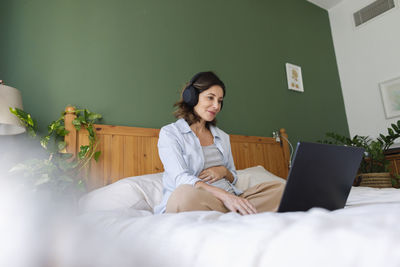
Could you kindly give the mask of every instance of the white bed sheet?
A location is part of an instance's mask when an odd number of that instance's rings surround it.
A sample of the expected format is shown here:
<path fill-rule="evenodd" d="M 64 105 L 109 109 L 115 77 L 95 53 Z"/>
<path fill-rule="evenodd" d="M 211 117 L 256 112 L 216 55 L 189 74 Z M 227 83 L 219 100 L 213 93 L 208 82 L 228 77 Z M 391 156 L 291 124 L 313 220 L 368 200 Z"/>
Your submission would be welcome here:
<path fill-rule="evenodd" d="M 81 235 L 68 235 L 62 239 L 60 253 L 56 253 L 58 266 L 120 266 L 170 267 L 209 266 L 228 267 L 259 266 L 332 266 L 339 267 L 400 266 L 400 191 L 396 189 L 378 189 L 357 187 L 352 189 L 345 209 L 329 212 L 318 207 L 307 212 L 277 213 L 270 212 L 246 216 L 241 216 L 235 213 L 203 212 L 190 212 L 175 214 L 152 215 L 148 210 L 121 209 L 112 211 L 99 211 L 86 214 L 79 218 L 80 226 L 69 230 L 75 232 L 80 231 Z"/>

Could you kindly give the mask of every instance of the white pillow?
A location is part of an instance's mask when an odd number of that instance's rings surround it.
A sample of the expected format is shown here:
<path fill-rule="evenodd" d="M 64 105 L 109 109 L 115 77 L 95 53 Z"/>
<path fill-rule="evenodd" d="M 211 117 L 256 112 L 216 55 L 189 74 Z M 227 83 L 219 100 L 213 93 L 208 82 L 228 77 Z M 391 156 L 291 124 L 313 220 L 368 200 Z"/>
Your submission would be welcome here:
<path fill-rule="evenodd" d="M 139 176 L 135 176 L 122 179 L 112 184 L 100 188 L 90 192 L 85 195 L 80 199 L 79 204 L 81 212 L 101 211 L 121 209 L 131 208 L 137 210 L 142 210 L 153 211 L 154 206 L 160 203 L 162 198 L 163 185 L 162 184 L 162 173 L 158 173 L 154 174 L 151 174 Z M 239 189 L 243 191 L 251 187 L 264 182 L 275 181 L 286 182 L 285 180 L 267 171 L 261 166 L 257 166 L 237 171 L 238 176 L 238 180 L 235 186 Z"/>
<path fill-rule="evenodd" d="M 237 188 L 243 191 L 247 189 L 256 185 L 264 182 L 277 181 L 284 183 L 286 182 L 286 180 L 273 174 L 268 171 L 262 166 L 254 166 L 256 167 L 251 167 L 246 169 L 240 170 L 237 171 L 238 177 L 238 179 L 235 185 Z"/>
<path fill-rule="evenodd" d="M 123 208 L 130 208 L 138 210 L 147 210 L 152 212 L 154 206 L 161 202 L 163 185 L 162 184 L 162 173 L 157 173 L 155 174 L 151 174 L 139 176 L 128 177 L 106 186 L 97 189 L 88 193 L 81 198 L 79 202 L 79 207 L 82 212 L 100 211 L 120 209 Z"/>

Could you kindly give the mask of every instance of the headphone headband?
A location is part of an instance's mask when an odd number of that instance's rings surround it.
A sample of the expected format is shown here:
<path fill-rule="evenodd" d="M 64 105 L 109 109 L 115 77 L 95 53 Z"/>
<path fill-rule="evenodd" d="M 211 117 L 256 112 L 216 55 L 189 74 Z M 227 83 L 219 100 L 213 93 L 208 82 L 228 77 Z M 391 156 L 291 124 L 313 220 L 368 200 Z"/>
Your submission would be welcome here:
<path fill-rule="evenodd" d="M 195 74 L 192 78 L 189 83 L 189 86 L 193 86 L 194 84 L 197 80 L 203 73 L 204 72 L 200 72 L 196 74 Z"/>

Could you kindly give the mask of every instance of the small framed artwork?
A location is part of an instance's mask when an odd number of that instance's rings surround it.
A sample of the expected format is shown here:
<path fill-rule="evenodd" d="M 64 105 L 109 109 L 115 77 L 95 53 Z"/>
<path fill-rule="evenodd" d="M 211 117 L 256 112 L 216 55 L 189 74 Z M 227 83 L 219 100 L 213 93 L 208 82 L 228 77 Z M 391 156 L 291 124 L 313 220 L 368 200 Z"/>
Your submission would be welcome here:
<path fill-rule="evenodd" d="M 392 118 L 398 116 L 400 116 L 400 77 L 398 77 L 393 79 L 383 82 L 379 84 L 381 92 L 382 99 L 385 112 L 386 118 Z"/>
<path fill-rule="evenodd" d="M 287 75 L 288 87 L 291 91 L 292 90 L 300 92 L 304 92 L 302 76 L 301 69 L 301 67 L 288 63 L 286 63 L 286 71 Z"/>

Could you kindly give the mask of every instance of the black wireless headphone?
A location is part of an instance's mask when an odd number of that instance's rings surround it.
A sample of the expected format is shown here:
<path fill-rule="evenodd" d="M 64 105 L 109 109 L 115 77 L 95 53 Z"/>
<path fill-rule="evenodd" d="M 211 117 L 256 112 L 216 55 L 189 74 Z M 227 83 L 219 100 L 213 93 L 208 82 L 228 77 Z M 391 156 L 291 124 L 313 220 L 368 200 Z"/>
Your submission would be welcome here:
<path fill-rule="evenodd" d="M 184 90 L 183 93 L 182 98 L 183 96 L 183 101 L 191 107 L 194 107 L 198 102 L 199 90 L 193 85 L 202 74 L 202 72 L 199 72 L 193 76 L 189 83 Z"/>
<path fill-rule="evenodd" d="M 199 93 L 200 93 L 199 89 L 194 86 L 194 83 L 198 80 L 200 76 L 204 74 L 204 72 L 199 72 L 193 76 L 189 83 L 184 90 L 182 96 L 184 102 L 191 107 L 193 107 L 197 105 L 199 97 Z M 220 110 L 222 110 L 223 102 L 221 102 L 221 106 Z M 224 92 L 225 94 L 225 89 Z"/>

